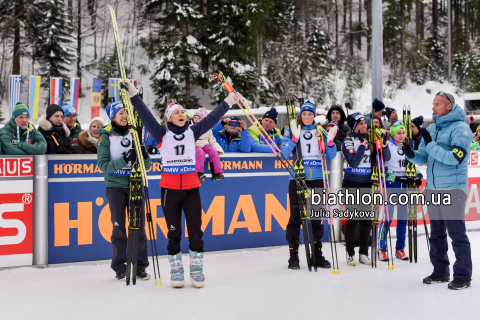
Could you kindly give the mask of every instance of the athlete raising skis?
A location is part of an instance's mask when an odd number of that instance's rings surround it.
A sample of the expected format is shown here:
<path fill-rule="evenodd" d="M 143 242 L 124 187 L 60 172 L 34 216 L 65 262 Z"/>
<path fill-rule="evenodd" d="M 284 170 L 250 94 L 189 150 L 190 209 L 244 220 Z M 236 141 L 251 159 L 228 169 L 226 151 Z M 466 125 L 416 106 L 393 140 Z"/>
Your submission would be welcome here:
<path fill-rule="evenodd" d="M 202 209 L 199 189 L 201 185 L 196 171 L 195 154 L 195 141 L 213 127 L 235 102 L 235 96 L 232 92 L 224 101 L 201 121 L 194 125 L 190 126 L 182 106 L 174 101 L 166 109 L 163 120 L 164 125 L 160 125 L 138 95 L 138 91 L 128 79 L 124 79 L 133 105 L 143 123 L 154 139 L 162 144 L 160 151 L 162 158 L 162 178 L 160 182 L 162 207 L 168 229 L 168 257 L 171 268 L 171 285 L 175 287 L 184 287 L 184 274 L 180 244 L 182 236 L 182 222 L 181 218 L 183 209 L 188 227 L 190 255 L 190 280 L 195 287 L 203 287 L 205 282 L 203 270 L 204 243 L 202 239 L 203 235 L 202 227 Z"/>

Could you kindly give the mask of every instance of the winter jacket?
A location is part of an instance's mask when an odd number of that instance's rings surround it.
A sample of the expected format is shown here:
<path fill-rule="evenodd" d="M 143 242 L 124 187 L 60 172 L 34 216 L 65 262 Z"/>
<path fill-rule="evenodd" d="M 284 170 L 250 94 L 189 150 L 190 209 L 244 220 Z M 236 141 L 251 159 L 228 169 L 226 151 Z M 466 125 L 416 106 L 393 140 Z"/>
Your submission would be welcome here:
<path fill-rule="evenodd" d="M 470 150 L 478 150 L 479 142 L 477 139 L 476 141 L 474 141 L 471 143 Z"/>
<path fill-rule="evenodd" d="M 369 168 L 363 173 L 348 172 L 348 167 L 345 169 L 344 180 L 362 183 L 371 183 L 371 152 L 369 156 L 365 155 L 366 148 L 360 145 L 360 137 L 357 133 L 353 132 L 345 138 L 342 144 L 342 152 L 349 167 L 355 170 L 351 171 L 359 171 L 361 165 L 365 168 Z M 391 154 L 387 144 L 382 150 L 384 161 L 389 161 L 391 158 Z M 367 135 L 363 133 L 362 139 L 368 141 Z M 371 151 L 373 148 L 369 141 L 368 145 Z"/>
<path fill-rule="evenodd" d="M 242 152 L 246 153 L 250 152 L 250 147 L 251 143 L 250 140 L 250 136 L 245 132 L 240 131 L 236 134 L 232 134 L 222 125 L 224 125 L 223 121 L 219 121 L 212 129 L 212 132 L 217 142 L 224 151 L 224 153 L 235 152 Z"/>
<path fill-rule="evenodd" d="M 69 135 L 70 137 L 70 132 L 68 128 L 63 121 L 60 126 L 56 127 L 48 120 L 47 120 L 45 116 L 41 116 L 39 119 L 39 131 L 45 139 L 47 144 L 47 149 L 46 154 L 72 154 L 76 152 L 71 145 Z"/>
<path fill-rule="evenodd" d="M 146 146 L 154 146 L 158 148 L 157 150 L 157 154 L 160 154 L 160 144 L 157 143 L 150 134 L 148 130 L 144 127 L 143 128 L 143 136 L 144 142 Z"/>
<path fill-rule="evenodd" d="M 90 133 L 89 131 L 82 131 L 78 136 L 78 142 L 76 150 L 76 154 L 97 154 L 97 149 L 98 139 L 94 138 Z"/>
<path fill-rule="evenodd" d="M 162 143 L 164 137 L 167 132 L 167 128 L 163 125 L 160 125 L 142 100 L 137 93 L 137 95 L 131 97 L 131 102 L 143 123 L 152 136 L 155 141 Z M 181 190 L 196 188 L 201 186 L 197 173 L 193 172 L 194 173 L 182 174 L 173 174 L 163 173 L 160 182 L 160 187 L 165 188 Z M 229 109 L 229 105 L 223 101 L 200 122 L 190 127 L 193 133 L 195 141 L 197 140 L 205 133 L 212 128 Z M 173 132 L 175 134 L 181 134 L 190 128 L 188 121 L 183 127 L 179 127 L 170 123 L 168 125 L 168 130 Z"/>
<path fill-rule="evenodd" d="M 123 136 L 127 135 L 130 131 L 128 131 L 124 134 L 121 133 L 110 124 L 102 128 L 99 129 L 100 138 L 97 145 L 97 160 L 99 169 L 105 174 L 104 179 L 105 187 L 120 188 L 129 188 L 130 180 L 130 176 L 110 175 L 128 165 L 127 164 L 123 156 L 115 160 L 111 160 L 110 147 L 110 137 L 116 135 Z M 151 160 L 149 155 L 147 153 L 147 157 L 144 159 L 145 169 L 148 170 L 151 165 Z"/>
<path fill-rule="evenodd" d="M 284 154 L 286 158 L 289 158 L 295 150 L 296 146 L 301 142 L 302 136 L 300 136 L 299 140 L 295 144 L 291 139 L 290 132 L 290 128 L 286 128 L 281 145 L 281 152 Z M 323 180 L 323 170 L 322 166 L 309 166 L 304 163 L 306 180 Z M 329 159 L 333 159 L 337 154 L 336 150 L 336 146 L 329 147 L 326 142 L 326 137 L 324 134 L 325 144 L 325 152 L 328 158 Z M 315 121 L 312 125 L 307 125 L 302 128 L 302 130 L 311 130 L 316 129 L 317 125 Z M 318 148 L 318 137 L 315 135 L 314 140 L 313 147 Z M 288 179 L 293 180 L 293 178 L 290 174 Z"/>
<path fill-rule="evenodd" d="M 0 137 L 2 154 L 11 155 L 44 155 L 47 149 L 47 144 L 41 133 L 31 124 L 28 124 L 28 129 L 21 129 L 17 132 L 17 126 L 12 118 L 0 130 Z M 18 139 L 17 133 L 20 135 L 20 142 Z M 26 141 L 28 135 L 28 141 Z"/>
<path fill-rule="evenodd" d="M 419 132 L 419 136 L 417 138 L 413 138 L 414 140 L 414 149 L 412 150 L 418 150 L 419 147 L 422 140 L 422 137 L 420 133 Z"/>
<path fill-rule="evenodd" d="M 195 145 L 200 147 L 202 148 L 208 145 L 209 146 L 214 147 L 217 152 L 222 153 L 224 152 L 221 146 L 217 142 L 212 130 L 209 130 L 204 134 L 196 141 Z"/>
<path fill-rule="evenodd" d="M 341 116 L 340 120 L 338 123 L 338 127 L 337 136 L 336 136 L 334 141 L 336 145 L 336 149 L 337 151 L 341 151 L 343 141 L 347 135 L 351 130 L 345 123 L 346 119 L 345 113 L 344 113 L 343 109 L 337 106 L 330 108 L 328 112 L 326 117 L 329 123 L 330 122 L 332 121 L 331 115 L 333 110 L 336 110 L 340 112 Z M 328 123 L 323 125 L 323 128 L 327 128 L 326 127 Z"/>
<path fill-rule="evenodd" d="M 250 140 L 249 138 L 250 150 L 246 152 L 272 153 L 272 150 L 265 140 L 263 130 L 259 129 L 257 124 L 248 127 L 248 133 L 251 138 Z M 273 129 L 267 132 L 267 133 L 272 139 L 280 148 L 282 139 L 283 138 L 281 132 L 278 128 L 274 127 Z M 258 122 L 261 124 L 262 119 L 258 119 Z"/>
<path fill-rule="evenodd" d="M 420 165 L 427 164 L 427 189 L 442 189 L 446 190 L 457 189 L 462 189 L 468 194 L 468 162 L 471 144 L 473 139 L 473 135 L 469 127 L 465 122 L 466 115 L 463 109 L 459 105 L 455 104 L 449 113 L 440 117 L 433 117 L 434 122 L 427 129 L 433 139 L 426 147 L 423 139 L 413 159 L 407 158 L 413 163 Z"/>
<path fill-rule="evenodd" d="M 81 132 L 85 132 L 84 131 L 81 127 L 81 126 L 77 119 L 76 122 L 73 127 L 69 128 L 70 132 L 70 142 L 72 146 L 75 149 L 77 147 L 78 141 L 78 137 Z"/>

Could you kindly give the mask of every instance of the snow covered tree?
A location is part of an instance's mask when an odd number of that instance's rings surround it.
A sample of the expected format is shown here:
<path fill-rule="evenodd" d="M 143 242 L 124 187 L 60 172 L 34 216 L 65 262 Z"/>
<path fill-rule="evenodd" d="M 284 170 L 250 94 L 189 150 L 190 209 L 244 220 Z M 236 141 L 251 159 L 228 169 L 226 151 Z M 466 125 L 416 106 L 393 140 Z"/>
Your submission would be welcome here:
<path fill-rule="evenodd" d="M 155 20 L 157 24 L 156 47 L 155 53 L 158 57 L 155 64 L 155 71 L 151 78 L 153 90 L 159 99 L 155 100 L 155 107 L 163 112 L 169 103 L 163 97 L 163 87 L 168 85 L 171 89 L 171 99 L 181 104 L 186 108 L 199 108 L 198 99 L 192 93 L 196 85 L 200 85 L 206 76 L 199 62 L 201 53 L 208 49 L 196 39 L 196 32 L 200 30 L 200 23 L 203 16 L 199 11 L 199 2 L 192 0 L 180 0 L 176 2 L 158 1 L 150 2 L 146 7 L 146 14 L 152 14 L 160 11 Z"/>
<path fill-rule="evenodd" d="M 70 69 L 69 67 L 75 60 L 76 56 L 70 52 L 74 51 L 70 46 L 73 42 L 73 38 L 68 29 L 67 15 L 62 1 L 58 0 L 39 0 L 37 4 L 43 16 L 42 22 L 37 26 L 39 36 L 37 49 L 35 54 L 37 59 L 41 66 L 42 87 L 49 88 L 49 81 L 51 77 L 60 77 L 66 80 L 68 76 L 67 73 Z M 68 94 L 69 86 L 69 81 L 64 81 L 63 92 L 64 97 Z"/>
<path fill-rule="evenodd" d="M 319 24 L 315 24 L 311 27 L 311 31 L 307 39 L 307 43 L 310 63 L 310 81 L 307 85 L 312 88 L 313 94 L 317 100 L 317 104 L 322 104 L 326 103 L 326 98 L 332 93 L 332 88 L 329 76 L 332 70 L 332 63 L 331 56 L 332 46 L 324 29 Z"/>

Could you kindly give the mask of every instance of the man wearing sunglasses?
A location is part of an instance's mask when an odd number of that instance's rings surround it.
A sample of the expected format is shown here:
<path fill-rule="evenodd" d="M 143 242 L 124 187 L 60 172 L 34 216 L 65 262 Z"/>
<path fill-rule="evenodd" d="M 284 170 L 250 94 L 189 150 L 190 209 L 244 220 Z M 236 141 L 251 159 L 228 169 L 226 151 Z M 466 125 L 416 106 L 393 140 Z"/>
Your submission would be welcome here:
<path fill-rule="evenodd" d="M 420 133 L 423 139 L 417 151 L 412 150 L 404 143 L 403 150 L 409 161 L 419 165 L 427 164 L 427 183 L 425 197 L 431 222 L 430 251 L 430 259 L 434 267 L 433 273 L 422 281 L 427 284 L 450 282 L 450 274 L 448 254 L 447 230 L 452 242 L 452 246 L 455 253 L 456 261 L 453 266 L 453 280 L 448 285 L 448 289 L 459 290 L 470 286 L 472 271 L 471 249 L 465 226 L 465 203 L 468 191 L 468 162 L 472 133 L 469 127 L 465 122 L 466 115 L 463 109 L 455 103 L 454 97 L 450 94 L 440 91 L 435 97 L 433 103 L 433 117 L 434 123 L 427 128 L 420 129 Z M 433 199 L 448 199 L 450 197 L 450 205 L 439 205 L 427 204 Z"/>

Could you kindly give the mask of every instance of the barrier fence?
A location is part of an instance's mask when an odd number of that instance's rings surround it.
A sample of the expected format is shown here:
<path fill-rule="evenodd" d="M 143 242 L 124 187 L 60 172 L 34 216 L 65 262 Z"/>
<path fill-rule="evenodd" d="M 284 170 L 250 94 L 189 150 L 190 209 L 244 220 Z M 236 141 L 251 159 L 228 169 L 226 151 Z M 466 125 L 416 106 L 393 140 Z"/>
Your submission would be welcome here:
<path fill-rule="evenodd" d="M 44 155 L 31 157 L 0 156 L 0 267 L 38 265 L 110 259 L 112 255 L 110 240 L 112 226 L 108 202 L 105 195 L 104 176 L 97 166 L 96 155 Z M 288 181 L 289 174 L 273 154 L 229 153 L 221 157 L 225 180 L 211 181 L 210 174 L 200 189 L 203 212 L 202 223 L 206 251 L 211 251 L 286 245 L 285 230 L 289 218 Z M 166 254 L 167 236 L 168 229 L 162 212 L 159 183 L 161 178 L 159 156 L 152 156 L 152 165 L 148 172 L 150 200 L 155 229 L 154 237 L 160 255 Z M 466 210 L 468 220 L 480 220 L 480 199 L 476 186 L 480 181 L 480 169 L 477 152 L 472 152 L 469 161 L 470 187 Z M 331 191 L 340 190 L 343 176 L 343 155 L 339 152 L 329 165 Z M 341 221 L 335 220 L 336 239 L 340 239 Z M 188 252 L 188 238 L 181 241 L 182 252 Z M 183 235 L 188 236 L 187 225 L 183 222 Z M 328 241 L 328 228 L 326 228 L 322 241 Z M 425 167 L 420 167 L 425 176 Z"/>

